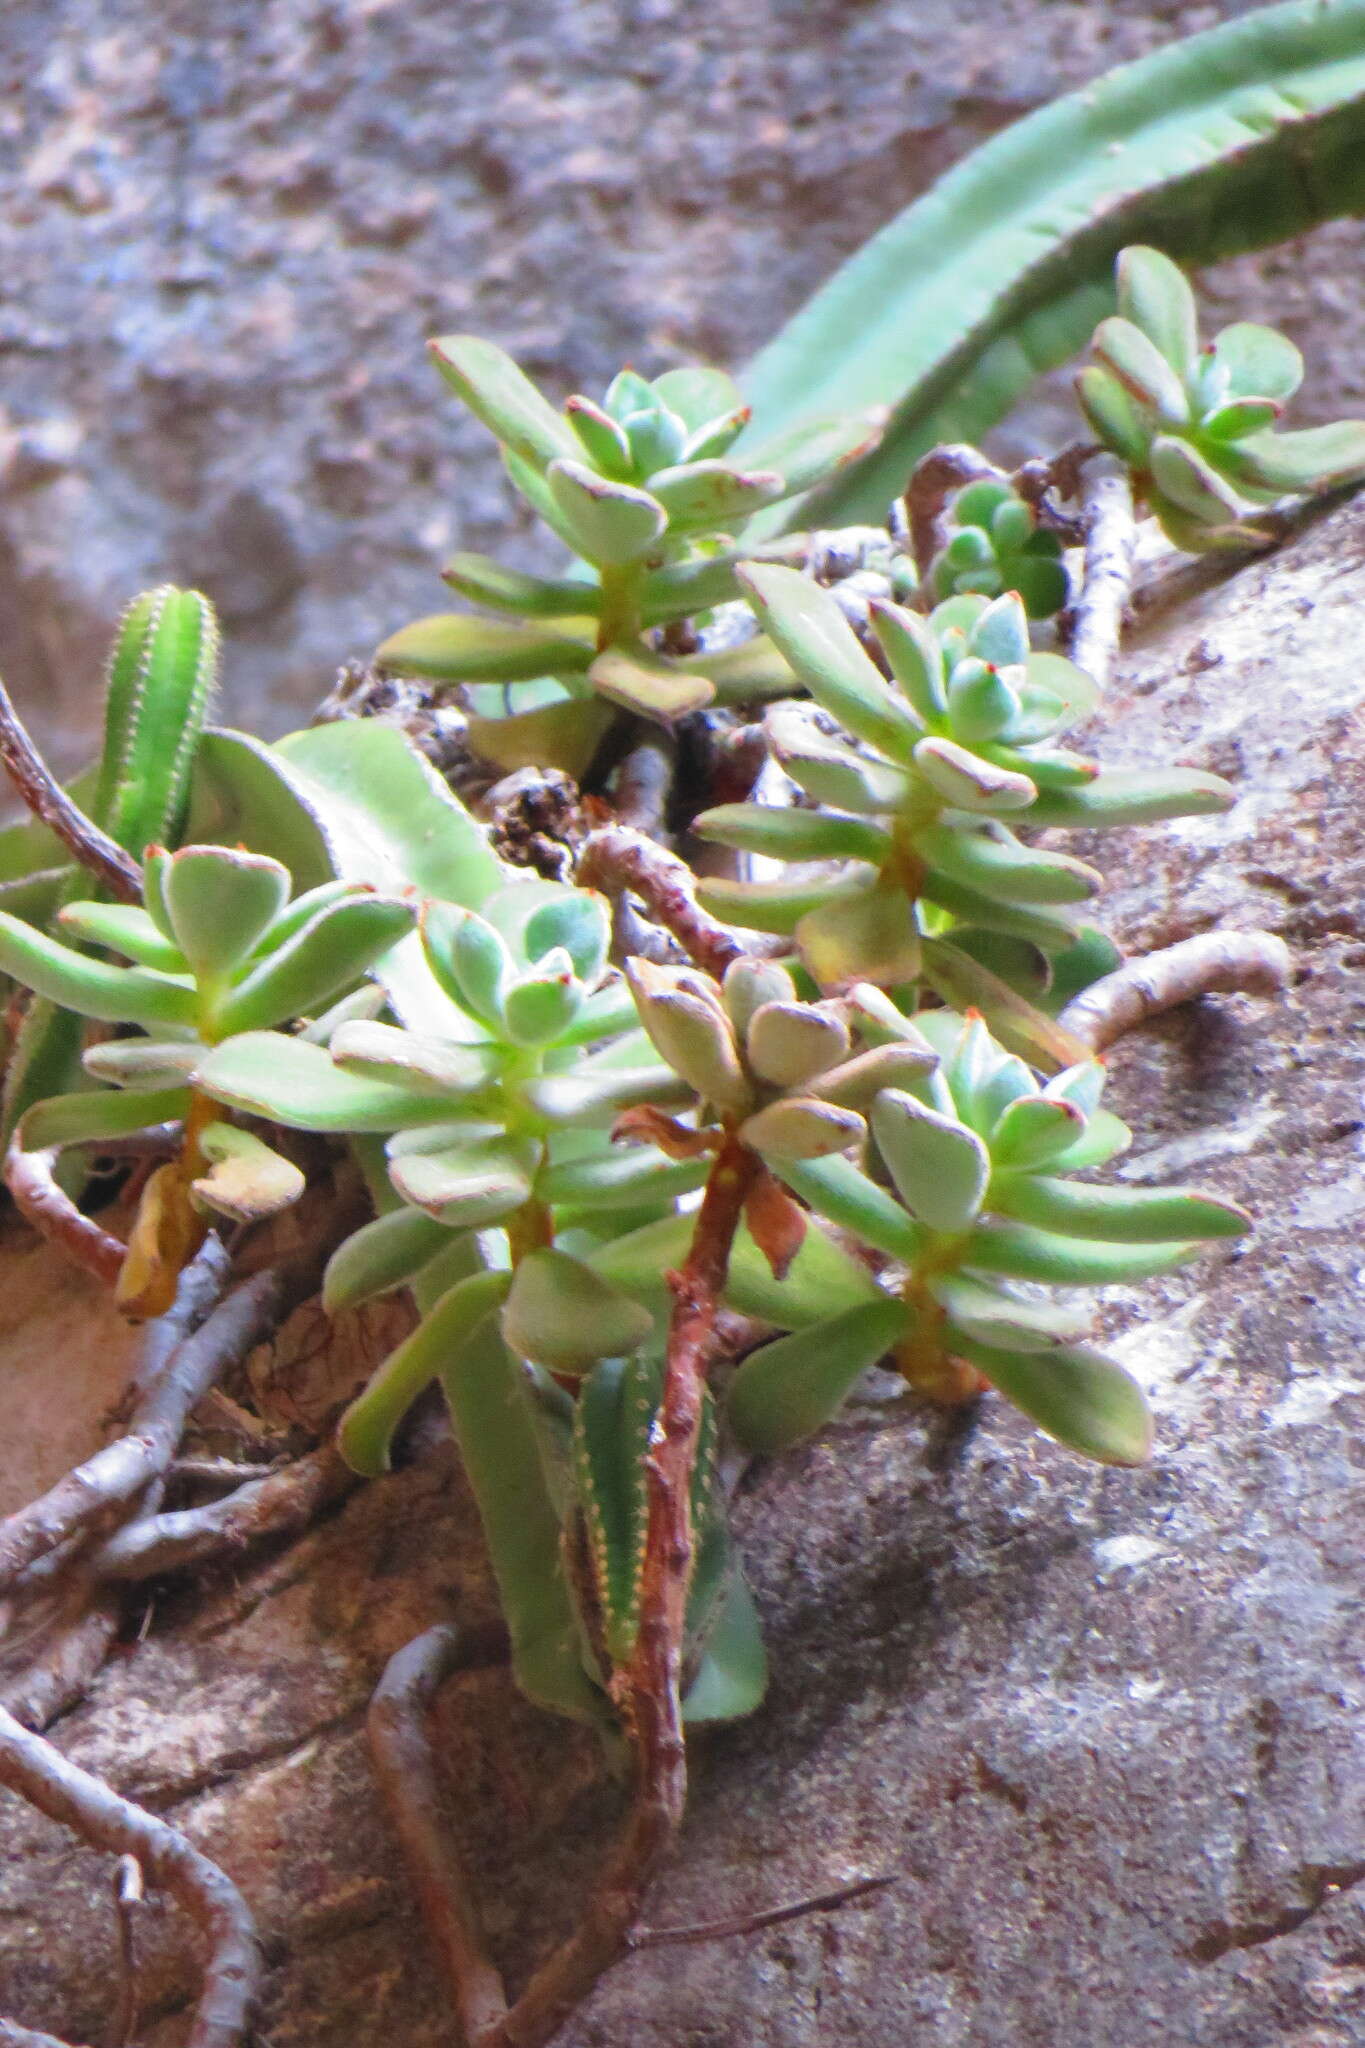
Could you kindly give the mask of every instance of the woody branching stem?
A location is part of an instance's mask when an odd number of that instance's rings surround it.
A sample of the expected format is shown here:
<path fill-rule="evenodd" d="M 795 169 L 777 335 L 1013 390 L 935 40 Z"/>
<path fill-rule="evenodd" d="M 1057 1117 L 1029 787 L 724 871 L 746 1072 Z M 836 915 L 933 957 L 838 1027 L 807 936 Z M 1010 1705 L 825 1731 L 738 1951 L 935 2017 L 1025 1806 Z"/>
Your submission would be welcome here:
<path fill-rule="evenodd" d="M 205 1934 L 211 1950 L 204 1986 L 188 2041 L 188 2048 L 239 2048 L 264 1975 L 264 1958 L 252 1918 L 243 1898 L 222 1870 L 194 1848 L 185 1836 L 71 1762 L 49 1742 L 27 1730 L 0 1707 L 0 1782 L 95 1848 L 135 1857 L 152 1883 L 176 1896 Z"/>
<path fill-rule="evenodd" d="M 89 870 L 118 901 L 140 904 L 142 896 L 141 870 L 123 849 L 75 805 L 48 770 L 16 712 L 6 689 L 0 682 L 0 761 L 31 812 L 57 835 L 79 864 Z"/>
<path fill-rule="evenodd" d="M 1085 526 L 1084 577 L 1073 615 L 1070 656 L 1101 688 L 1106 684 L 1119 644 L 1132 581 L 1136 534 L 1132 486 L 1128 469 L 1112 456 L 1100 454 L 1088 464 L 1082 492 Z"/>
<path fill-rule="evenodd" d="M 1089 986 L 1063 1010 L 1058 1021 L 1092 1053 L 1101 1053 L 1129 1032 L 1164 1011 L 1209 993 L 1277 994 L 1289 984 L 1293 960 L 1284 942 L 1274 935 L 1256 931 L 1203 933 L 1148 955 L 1136 957 Z"/>
<path fill-rule="evenodd" d="M 695 899 L 695 877 L 683 861 L 640 833 L 624 826 L 606 826 L 590 834 L 580 855 L 576 875 L 580 887 L 595 888 L 614 899 L 627 889 L 642 899 L 651 918 L 666 928 L 696 964 L 719 978 L 732 961 L 755 949 L 699 907 Z"/>
<path fill-rule="evenodd" d="M 36 1229 L 107 1286 L 115 1285 L 126 1254 L 126 1246 L 78 1208 L 54 1177 L 57 1148 L 27 1152 L 12 1142 L 5 1160 L 4 1180 L 19 1210 Z"/>

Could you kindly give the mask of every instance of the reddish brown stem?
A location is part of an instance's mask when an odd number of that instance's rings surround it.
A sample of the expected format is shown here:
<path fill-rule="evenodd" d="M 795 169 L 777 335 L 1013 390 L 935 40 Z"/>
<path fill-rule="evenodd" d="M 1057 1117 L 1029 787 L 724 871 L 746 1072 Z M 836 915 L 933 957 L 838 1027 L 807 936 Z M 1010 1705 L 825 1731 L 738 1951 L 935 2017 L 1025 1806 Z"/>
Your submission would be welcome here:
<path fill-rule="evenodd" d="M 75 805 L 47 768 L 16 712 L 4 685 L 0 682 L 0 761 L 29 809 L 58 836 L 81 866 L 86 867 L 119 902 L 141 904 L 143 878 L 136 862 Z"/>
<path fill-rule="evenodd" d="M 12 1140 L 5 1162 L 4 1179 L 19 1210 L 44 1236 L 61 1247 L 76 1262 L 95 1275 L 105 1286 L 113 1286 L 122 1267 L 127 1247 L 81 1212 L 56 1182 L 53 1171 L 58 1152 L 56 1148 L 25 1153 Z"/>
<path fill-rule="evenodd" d="M 728 928 L 702 910 L 695 900 L 695 877 L 684 862 L 643 835 L 624 826 L 606 826 L 592 833 L 584 844 L 576 869 L 576 879 L 581 887 L 597 888 L 612 898 L 629 889 L 643 901 L 651 918 L 667 929 L 697 965 L 718 978 L 732 962 L 751 950 Z"/>
<path fill-rule="evenodd" d="M 487 1957 L 462 1869 L 442 1819 L 442 1795 L 424 1722 L 444 1681 L 457 1672 L 506 1657 L 506 1642 L 479 1637 L 449 1625 L 436 1626 L 407 1644 L 390 1659 L 369 1709 L 367 1731 L 375 1773 L 415 1883 L 421 1908 L 452 1994 L 466 2041 L 476 2045 L 508 2014 L 502 1979 Z"/>
<path fill-rule="evenodd" d="M 205 1934 L 211 1951 L 203 1989 L 186 2048 L 239 2048 L 264 1976 L 264 1959 L 251 1915 L 239 1893 L 223 1871 L 195 1849 L 186 1837 L 73 1763 L 51 1744 L 27 1730 L 0 1707 L 0 1782 L 93 1846 L 117 1855 L 133 1855 L 154 1884 L 176 1896 Z"/>
<path fill-rule="evenodd" d="M 629 1665 L 618 1676 L 615 1697 L 634 1750 L 635 1783 L 627 1820 L 576 1931 L 543 1965 L 513 2008 L 478 2040 L 476 2048 L 545 2048 L 604 1972 L 627 1952 L 647 1891 L 681 1823 L 686 1793 L 686 1766 L 680 1695 L 686 1598 L 692 1558 L 690 1490 L 717 1314 L 745 1196 L 760 1168 L 758 1160 L 730 1134 L 711 1169 L 686 1263 L 669 1278 L 674 1297 L 661 1402 L 646 1463 L 647 1515 L 637 1644 Z"/>
<path fill-rule="evenodd" d="M 631 1936 L 630 1947 L 632 1952 L 655 1947 L 698 1944 L 745 1935 L 816 1913 L 835 1911 L 861 1898 L 894 1885 L 896 1879 L 888 1874 L 857 1880 L 836 1888 L 776 1907 L 705 1922 L 670 1928 L 640 1929 Z"/>
<path fill-rule="evenodd" d="M 951 493 L 970 482 L 987 478 L 1005 481 L 1005 474 L 970 444 L 942 444 L 928 451 L 915 466 L 904 496 L 914 560 L 926 594 L 930 568 L 942 543 L 941 518 Z"/>

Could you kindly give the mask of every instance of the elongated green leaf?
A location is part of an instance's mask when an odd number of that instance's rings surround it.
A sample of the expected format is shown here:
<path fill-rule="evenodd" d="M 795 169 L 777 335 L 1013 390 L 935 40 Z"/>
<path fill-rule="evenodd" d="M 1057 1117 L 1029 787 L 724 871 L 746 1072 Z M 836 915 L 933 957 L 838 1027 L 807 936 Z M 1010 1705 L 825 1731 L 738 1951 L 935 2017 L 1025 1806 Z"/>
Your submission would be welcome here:
<path fill-rule="evenodd" d="M 1116 280 L 1119 313 L 1143 332 L 1182 379 L 1191 376 L 1196 366 L 1199 345 L 1194 294 L 1180 269 L 1157 250 L 1136 244 L 1120 252 Z"/>
<path fill-rule="evenodd" d="M 598 584 L 569 577 L 546 579 L 510 569 L 491 558 L 463 551 L 453 555 L 441 570 L 442 579 L 467 600 L 522 618 L 572 618 L 597 616 L 601 607 L 601 592 Z"/>
<path fill-rule="evenodd" d="M 850 1159 L 836 1156 L 820 1159 L 782 1161 L 778 1170 L 781 1181 L 819 1214 L 873 1248 L 886 1252 L 890 1257 L 911 1263 L 923 1246 L 923 1230 L 889 1192 L 872 1182 Z"/>
<path fill-rule="evenodd" d="M 647 491 L 605 479 L 577 460 L 555 461 L 545 475 L 548 489 L 580 552 L 589 560 L 602 566 L 621 566 L 635 561 L 647 554 L 666 529 L 667 515 L 662 504 Z"/>
<path fill-rule="evenodd" d="M 0 912 L 0 970 L 47 1000 L 86 1017 L 107 1022 L 126 1022 L 150 1026 L 194 1023 L 197 1009 L 195 991 L 184 982 L 145 968 L 119 968 L 85 957 L 10 915 Z"/>
<path fill-rule="evenodd" d="M 713 688 L 708 678 L 682 670 L 664 659 L 630 649 L 609 648 L 594 658 L 588 673 L 593 687 L 609 700 L 639 714 L 667 724 L 705 707 L 713 699 Z"/>
<path fill-rule="evenodd" d="M 420 618 L 387 638 L 376 651 L 375 662 L 392 673 L 424 676 L 444 681 L 475 683 L 532 680 L 543 675 L 585 673 L 593 657 L 592 642 L 506 621 L 488 621 L 469 614 L 443 613 Z"/>
<path fill-rule="evenodd" d="M 200 979 L 225 975 L 246 959 L 263 935 L 274 926 L 288 899 L 291 881 L 286 869 L 276 860 L 238 848 L 193 845 L 172 855 L 164 870 L 162 900 L 182 953 Z"/>
<path fill-rule="evenodd" d="M 523 459 L 541 468 L 558 457 L 576 455 L 579 445 L 569 425 L 503 350 L 487 339 L 469 335 L 452 335 L 433 339 L 428 345 L 438 372 L 474 414 L 504 446 Z"/>
<path fill-rule="evenodd" d="M 1344 421 L 1292 432 L 1256 434 L 1229 447 L 1224 465 L 1248 486 L 1278 492 L 1322 491 L 1359 479 L 1365 472 L 1365 422 Z"/>
<path fill-rule="evenodd" d="M 728 1417 L 741 1442 L 752 1451 L 770 1456 L 783 1451 L 824 1425 L 836 1413 L 859 1377 L 893 1345 L 905 1327 L 906 1311 L 901 1302 L 885 1299 L 864 1304 L 759 1348 L 744 1361 L 731 1384 L 727 1402 Z"/>
<path fill-rule="evenodd" d="M 742 472 L 712 458 L 656 470 L 649 479 L 649 492 L 664 506 L 671 529 L 677 532 L 723 530 L 787 494 L 785 479 L 770 469 Z"/>
<path fill-rule="evenodd" d="M 203 1057 L 196 1076 L 197 1086 L 220 1102 L 288 1127 L 329 1133 L 388 1132 L 441 1118 L 443 1103 L 427 1090 L 343 1073 L 324 1048 L 282 1033 L 257 1030 L 230 1038 Z"/>
<path fill-rule="evenodd" d="M 737 1562 L 730 1565 L 715 1617 L 710 1627 L 698 1671 L 682 1702 L 683 1719 L 686 1724 L 736 1720 L 756 1711 L 766 1692 L 768 1666 L 756 1608 Z"/>
<path fill-rule="evenodd" d="M 203 1056 L 203 1048 L 197 1039 L 180 1040 L 139 1037 L 104 1041 L 86 1049 L 80 1062 L 90 1078 L 119 1087 L 148 1091 L 186 1086 Z"/>
<path fill-rule="evenodd" d="M 518 1264 L 502 1315 L 503 1334 L 516 1352 L 557 1372 L 582 1373 L 601 1358 L 622 1357 L 635 1351 L 650 1335 L 653 1319 L 647 1311 L 580 1261 L 553 1247 L 531 1251 Z"/>
<path fill-rule="evenodd" d="M 700 814 L 693 822 L 693 830 L 705 840 L 785 860 L 853 858 L 879 866 L 890 853 L 891 841 L 888 833 L 864 819 L 838 814 L 744 803 L 719 806 Z"/>
<path fill-rule="evenodd" d="M 1213 364 L 1226 375 L 1228 396 L 1233 399 L 1263 399 L 1282 404 L 1296 393 L 1304 375 L 1304 361 L 1298 349 L 1286 336 L 1268 327 L 1250 322 L 1237 322 L 1221 330 L 1213 344 Z"/>
<path fill-rule="evenodd" d="M 837 405 L 883 403 L 895 409 L 881 448 L 821 493 L 815 517 L 826 524 L 879 516 L 921 453 L 939 441 L 975 440 L 1005 414 L 1032 377 L 1078 351 L 1100 314 L 1112 311 L 1111 258 L 1124 243 L 1158 241 L 1171 253 L 1197 262 L 1286 238 L 1334 214 L 1357 211 L 1365 197 L 1365 153 L 1360 150 L 1359 110 L 1365 98 L 1365 11 L 1358 0 L 1310 8 L 1288 0 L 1163 47 L 1022 120 L 973 153 L 848 262 L 751 365 L 744 380 L 755 414 L 739 448 L 763 448 L 778 431 Z M 1290 167 L 1310 163 L 1309 178 Z"/>
<path fill-rule="evenodd" d="M 953 1333 L 944 1340 L 950 1349 L 956 1337 L 965 1337 L 975 1345 L 1012 1352 L 1049 1351 L 1085 1336 L 1089 1319 L 1085 1311 L 1064 1304 L 1012 1295 L 999 1285 L 953 1272 L 929 1277 L 928 1288 L 948 1314 Z"/>
<path fill-rule="evenodd" d="M 803 915 L 795 929 L 796 940 L 814 978 L 825 988 L 838 989 L 857 979 L 889 986 L 914 981 L 921 964 L 920 932 L 912 902 L 895 884 L 845 892 L 825 885 L 823 901 Z"/>
<path fill-rule="evenodd" d="M 332 1255 L 324 1276 L 321 1303 L 330 1316 L 408 1282 L 446 1246 L 451 1234 L 438 1220 L 406 1205 L 380 1215 L 353 1233 Z"/>
<path fill-rule="evenodd" d="M 989 1178 L 989 1157 L 980 1138 L 965 1126 L 935 1112 L 904 1091 L 887 1090 L 874 1101 L 871 1120 L 878 1146 L 903 1200 L 915 1216 L 935 1231 L 956 1232 L 967 1228 L 979 1210 Z"/>
<path fill-rule="evenodd" d="M 988 898 L 997 896 L 1015 904 L 1062 904 L 1086 900 L 1102 886 L 1103 878 L 1095 867 L 1065 855 L 1026 848 L 1007 831 L 973 830 L 939 824 L 916 833 L 914 843 L 920 855 L 943 875 Z"/>
<path fill-rule="evenodd" d="M 732 1251 L 726 1297 L 731 1306 L 787 1329 L 802 1328 L 866 1301 L 885 1299 L 870 1272 L 816 1225 L 811 1225 L 783 1280 L 774 1279 L 766 1256 L 757 1248 L 747 1229 L 741 1228 Z M 594 1270 L 647 1305 L 662 1306 L 668 1299 L 663 1274 L 683 1263 L 695 1226 L 695 1217 L 676 1214 L 644 1226 L 592 1251 L 586 1258 Z"/>
<path fill-rule="evenodd" d="M 263 1029 L 314 1010 L 358 979 L 382 953 L 413 928 L 415 905 L 374 896 L 357 896 L 330 904 L 283 946 L 263 959 L 211 1007 L 205 1030 L 216 1037 Z"/>
<path fill-rule="evenodd" d="M 64 936 L 79 944 L 101 946 L 121 953 L 134 962 L 164 972 L 185 974 L 187 962 L 180 948 L 162 934 L 149 916 L 138 905 L 77 901 L 63 904 L 57 914 L 57 925 Z M 12 914 L 23 915 L 6 896 L 3 907 Z M 42 922 L 41 912 L 38 918 L 24 916 L 24 922 Z"/>
<path fill-rule="evenodd" d="M 1171 769 L 1150 771 L 1110 771 L 1080 787 L 1069 789 L 1040 789 L 1029 811 L 1029 824 L 1104 828 L 1153 822 L 1175 817 L 1216 814 L 1230 809 L 1237 793 L 1221 777 L 1195 770 Z"/>
<path fill-rule="evenodd" d="M 1074 1237 L 1130 1244 L 1240 1236 L 1251 1228 L 1251 1218 L 1240 1206 L 1190 1190 L 1092 1186 L 1054 1177 L 1018 1172 L 999 1172 L 993 1177 L 989 1198 L 991 1209 L 1026 1223 Z"/>
<path fill-rule="evenodd" d="M 964 1257 L 965 1267 L 1006 1276 L 1065 1285 L 1103 1285 L 1128 1282 L 1163 1272 L 1188 1261 L 1201 1248 L 1193 1243 L 1121 1244 L 1073 1239 L 1018 1223 L 988 1220 L 977 1224 Z"/>
<path fill-rule="evenodd" d="M 469 1135 L 439 1149 L 406 1150 L 391 1158 L 390 1175 L 402 1197 L 452 1229 L 478 1229 L 504 1220 L 529 1199 L 540 1151 L 533 1141 Z"/>
<path fill-rule="evenodd" d="M 576 1210 L 593 1212 L 636 1207 L 647 1201 L 667 1201 L 703 1185 L 709 1166 L 709 1159 L 662 1161 L 651 1147 L 632 1147 L 609 1155 L 572 1159 L 550 1167 L 537 1176 L 537 1197 L 554 1205 L 572 1206 Z"/>
<path fill-rule="evenodd" d="M 1145 1463 L 1151 1452 L 1152 1422 L 1143 1393 L 1134 1379 L 1119 1364 L 1087 1346 L 1063 1347 L 1045 1353 L 1006 1353 L 973 1345 L 963 1345 L 964 1352 L 1002 1393 L 1058 1442 L 1102 1463 L 1130 1466 Z"/>
<path fill-rule="evenodd" d="M 850 732 L 898 760 L 909 760 L 921 735 L 921 727 L 866 654 L 832 594 L 796 570 L 752 562 L 738 576 L 766 632 L 823 707 Z"/>
<path fill-rule="evenodd" d="M 124 1135 L 184 1116 L 190 1098 L 188 1089 L 182 1086 L 156 1090 L 86 1091 L 50 1097 L 31 1108 L 20 1121 L 16 1135 L 21 1150 L 33 1151 Z"/>

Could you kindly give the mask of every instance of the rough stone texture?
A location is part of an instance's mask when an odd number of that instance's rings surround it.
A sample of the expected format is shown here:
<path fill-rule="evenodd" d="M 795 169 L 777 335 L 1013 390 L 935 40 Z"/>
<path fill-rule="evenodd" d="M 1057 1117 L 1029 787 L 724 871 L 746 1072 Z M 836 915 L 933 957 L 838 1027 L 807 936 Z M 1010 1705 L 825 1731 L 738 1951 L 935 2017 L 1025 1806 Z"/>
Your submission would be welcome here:
<path fill-rule="evenodd" d="M 308 714 L 342 659 L 443 599 L 435 568 L 453 546 L 518 550 L 528 565 L 550 558 L 510 499 L 486 436 L 439 387 L 421 355 L 425 335 L 468 326 L 495 336 L 556 390 L 599 387 L 625 358 L 650 371 L 693 356 L 741 364 L 847 254 L 966 150 L 1055 93 L 1182 34 L 1247 11 L 1241 0 L 987 0 L 967 11 L 944 0 L 483 0 L 214 0 L 72 0 L 60 9 L 12 0 L 0 22 L 0 669 L 68 767 L 90 751 L 98 669 L 117 610 L 135 590 L 163 577 L 201 581 L 220 606 L 230 640 L 225 715 L 273 734 Z M 1362 384 L 1361 228 L 1219 272 L 1219 309 L 1281 315 L 1320 366 L 1305 419 L 1359 407 Z M 1072 425 L 1055 398 L 1036 407 L 1015 448 Z"/>
<path fill-rule="evenodd" d="M 1098 1473 L 1038 1438 L 995 1401 L 967 1431 L 873 1392 L 806 1450 L 754 1476 L 739 1511 L 742 1542 L 774 1652 L 775 1684 L 761 1716 L 699 1743 L 686 1836 L 653 1907 L 659 1924 L 685 1923 L 818 1891 L 861 1873 L 893 1872 L 897 1886 L 856 1907 L 721 1944 L 648 1953 L 619 1968 L 563 2036 L 567 2048 L 929 2048 L 1361 2048 L 1365 2035 L 1365 1751 L 1362 1741 L 1361 1215 L 1365 1215 L 1365 1023 L 1359 826 L 1365 783 L 1359 624 L 1365 592 L 1365 502 L 1324 515 L 1279 555 L 1235 573 L 1202 571 L 1178 607 L 1152 607 L 1116 679 L 1104 752 L 1116 761 L 1160 745 L 1232 777 L 1242 798 L 1229 817 L 1115 836 L 1102 849 L 1119 934 L 1146 945 L 1222 920 L 1281 930 L 1299 958 L 1295 989 L 1274 1005 L 1215 999 L 1123 1044 L 1113 1056 L 1117 1097 L 1138 1131 L 1122 1173 L 1138 1182 L 1190 1178 L 1247 1201 L 1258 1233 L 1163 1281 L 1107 1293 L 1100 1326 L 1154 1394 L 1160 1440 L 1146 1471 Z M 439 1458 L 365 1489 L 300 1546 L 197 1595 L 165 1589 L 58 1739 L 77 1757 L 176 1817 L 240 1879 L 261 1916 L 274 1960 L 261 2038 L 271 2048 L 447 2048 L 452 2032 L 367 1771 L 359 1717 L 386 1654 L 433 1618 L 490 1612 L 471 1513 L 455 1472 Z M 498 1671 L 452 1682 L 439 1706 L 452 1816 L 479 1868 L 496 1952 L 515 1975 L 567 1923 L 617 1808 L 590 1742 L 521 1706 Z M 12 2014 L 77 2040 L 99 2039 L 112 1953 L 106 1866 L 7 1799 L 0 1897 L 0 1986 Z M 196 1958 L 174 1916 L 155 1908 L 143 1939 L 150 2048 L 181 2048 Z"/>

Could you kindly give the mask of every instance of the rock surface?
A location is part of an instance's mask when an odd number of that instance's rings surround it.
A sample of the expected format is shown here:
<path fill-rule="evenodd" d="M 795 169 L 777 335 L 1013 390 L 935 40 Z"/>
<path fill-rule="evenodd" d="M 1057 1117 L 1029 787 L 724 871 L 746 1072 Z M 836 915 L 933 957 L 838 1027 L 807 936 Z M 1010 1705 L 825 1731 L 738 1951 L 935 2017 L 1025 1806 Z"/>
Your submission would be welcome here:
<path fill-rule="evenodd" d="M 229 640 L 224 716 L 273 736 L 310 713 L 342 659 L 444 600 L 437 566 L 454 547 L 514 551 L 528 567 L 552 559 L 512 502 L 486 435 L 441 388 L 422 358 L 425 336 L 464 327 L 492 335 L 558 392 L 600 388 L 624 359 L 651 372 L 686 358 L 742 364 L 846 255 L 968 149 L 1054 94 L 1182 34 L 1249 11 L 1241 0 L 987 0 L 967 12 L 945 0 L 809 0 L 798 6 L 756 0 L 517 0 L 453 7 L 431 0 L 75 0 L 59 9 L 10 0 L 0 28 L 0 670 L 66 768 L 88 756 L 98 713 L 95 683 L 117 611 L 135 591 L 161 578 L 202 582 L 220 608 Z M 1215 311 L 1281 318 L 1316 364 L 1304 419 L 1361 409 L 1365 312 L 1357 289 L 1365 229 L 1348 224 L 1256 261 L 1224 266 L 1212 280 Z M 1043 401 L 1013 447 L 1076 431 L 1070 409 Z"/>
<path fill-rule="evenodd" d="M 900 2048 L 1095 2048 L 1358 2048 L 1365 2039 L 1365 1798 L 1360 1224 L 1365 1212 L 1365 995 L 1359 818 L 1365 798 L 1365 692 L 1358 655 L 1365 502 L 1323 515 L 1273 559 L 1198 576 L 1178 607 L 1149 609 L 1115 681 L 1103 749 L 1115 761 L 1159 746 L 1231 777 L 1242 799 L 1226 818 L 1112 836 L 1103 848 L 1119 935 L 1144 946 L 1222 922 L 1270 925 L 1296 949 L 1297 985 L 1275 1005 L 1211 999 L 1116 1049 L 1115 1090 L 1138 1135 L 1121 1172 L 1139 1183 L 1189 1178 L 1248 1202 L 1260 1224 L 1245 1248 L 1217 1248 L 1169 1280 L 1108 1292 L 1100 1325 L 1155 1396 L 1158 1452 L 1143 1472 L 1096 1472 L 1038 1438 L 996 1402 L 967 1431 L 869 1395 L 816 1443 L 751 1480 L 738 1521 L 776 1664 L 770 1701 L 751 1723 L 698 1743 L 689 1824 L 652 1907 L 657 1924 L 690 1924 L 887 1872 L 896 1886 L 853 1907 L 723 1943 L 645 1953 L 618 1969 L 562 2037 L 566 2048 Z M 273 1960 L 261 2040 L 272 2048 L 446 2048 L 453 2031 L 369 1776 L 360 1720 L 386 1655 L 433 1618 L 486 1618 L 491 1605 L 469 1505 L 450 1463 L 437 1457 L 363 1490 L 300 1546 L 195 1594 L 164 1588 L 58 1739 L 71 1754 L 177 1819 L 240 1880 L 260 1916 Z M 451 1814 L 477 1867 L 498 1958 L 518 1977 L 571 1916 L 617 1808 L 589 1741 L 524 1708 L 497 1670 L 451 1682 L 439 1705 Z M 77 2040 L 99 2039 L 114 1960 L 107 1866 L 5 1799 L 0 1976 L 9 2013 Z M 140 1935 L 149 2048 L 181 2048 L 197 1958 L 174 1914 L 154 1907 Z"/>

